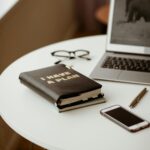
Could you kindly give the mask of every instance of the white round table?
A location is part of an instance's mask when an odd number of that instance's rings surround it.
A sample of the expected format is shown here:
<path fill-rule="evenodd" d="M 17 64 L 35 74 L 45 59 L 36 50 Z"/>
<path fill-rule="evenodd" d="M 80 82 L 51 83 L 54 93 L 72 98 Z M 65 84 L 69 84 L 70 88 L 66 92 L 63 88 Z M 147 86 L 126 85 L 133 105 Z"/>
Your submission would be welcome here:
<path fill-rule="evenodd" d="M 58 113 L 55 107 L 49 102 L 39 95 L 20 83 L 18 77 L 21 72 L 37 69 L 53 65 L 57 58 L 51 56 L 50 52 L 60 49 L 74 50 L 77 49 L 85 49 L 90 50 L 91 61 L 80 59 L 70 60 L 64 61 L 65 64 L 72 65 L 74 69 L 88 76 L 104 52 L 106 40 L 106 36 L 92 36 L 90 37 L 80 38 L 66 41 L 46 46 L 30 53 L 17 60 L 8 67 L 2 74 L 0 78 L 0 112 L 2 117 L 11 128 L 27 139 L 43 147 L 52 150 L 123 150 L 150 150 L 150 129 L 148 128 L 136 133 L 130 133 L 104 117 L 100 115 L 99 111 L 103 108 L 116 104 L 119 104 L 129 109 L 128 105 L 132 100 L 144 86 L 142 85 L 119 83 L 102 81 L 98 81 L 103 85 L 102 89 L 108 102 L 104 103 L 61 113 Z M 148 92 L 137 107 L 131 110 L 133 112 L 150 121 L 150 92 Z M 147 85 L 148 90 L 150 89 Z"/>

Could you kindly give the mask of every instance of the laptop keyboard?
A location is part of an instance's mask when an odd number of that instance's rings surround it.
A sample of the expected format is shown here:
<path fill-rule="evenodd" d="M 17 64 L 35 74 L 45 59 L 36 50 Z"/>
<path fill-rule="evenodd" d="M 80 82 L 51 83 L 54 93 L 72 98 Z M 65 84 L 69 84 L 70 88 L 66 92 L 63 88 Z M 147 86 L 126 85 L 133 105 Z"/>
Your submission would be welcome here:
<path fill-rule="evenodd" d="M 114 69 L 123 70 L 135 71 L 150 72 L 150 60 L 140 59 L 122 58 L 124 57 L 114 57 L 108 56 L 110 57 L 107 57 L 103 65 L 101 66 L 104 68 Z"/>

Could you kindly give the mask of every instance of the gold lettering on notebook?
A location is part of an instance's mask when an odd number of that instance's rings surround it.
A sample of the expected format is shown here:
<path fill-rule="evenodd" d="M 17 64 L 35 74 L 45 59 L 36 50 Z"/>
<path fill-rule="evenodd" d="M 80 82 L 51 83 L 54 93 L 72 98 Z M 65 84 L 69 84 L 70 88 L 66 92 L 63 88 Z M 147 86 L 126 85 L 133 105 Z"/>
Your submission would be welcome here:
<path fill-rule="evenodd" d="M 52 84 L 56 82 L 49 80 L 47 82 L 48 84 Z"/>
<path fill-rule="evenodd" d="M 59 82 L 68 80 L 80 77 L 78 74 L 76 74 L 74 75 L 67 76 L 64 78 L 65 77 L 61 78 L 55 79 L 56 82 Z"/>
<path fill-rule="evenodd" d="M 39 78 L 44 81 L 47 80 L 43 77 Z"/>
<path fill-rule="evenodd" d="M 50 84 L 48 85 L 53 84 L 58 82 L 59 83 L 63 81 L 63 82 L 66 81 L 70 80 L 81 77 L 77 74 L 73 74 L 70 72 L 66 71 L 66 72 L 59 73 L 57 74 L 49 75 L 44 77 L 40 77 L 41 80 L 47 82 L 47 84 Z"/>

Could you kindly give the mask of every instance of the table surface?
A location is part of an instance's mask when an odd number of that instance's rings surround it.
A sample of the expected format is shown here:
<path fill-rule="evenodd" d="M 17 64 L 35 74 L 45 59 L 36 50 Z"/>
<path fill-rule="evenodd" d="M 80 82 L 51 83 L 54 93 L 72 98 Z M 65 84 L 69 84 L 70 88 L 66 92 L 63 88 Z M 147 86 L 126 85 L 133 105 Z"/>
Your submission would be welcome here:
<path fill-rule="evenodd" d="M 73 68 L 88 76 L 95 66 L 104 52 L 106 40 L 106 36 L 92 36 L 90 37 L 80 38 L 49 45 L 34 51 L 20 58 L 10 65 L 2 74 L 0 78 L 0 112 L 2 117 L 11 128 L 24 137 L 33 142 L 47 149 L 64 150 L 111 150 L 150 150 L 150 129 L 148 128 L 136 133 L 130 133 L 104 117 L 100 115 L 99 111 L 103 108 L 116 104 L 121 105 L 128 109 L 129 109 L 128 105 L 141 89 L 146 86 L 141 85 L 122 83 L 102 81 L 98 81 L 103 85 L 102 90 L 105 95 L 107 102 L 105 103 L 91 106 L 62 113 L 58 113 L 56 109 L 52 104 L 36 93 L 26 87 L 20 83 L 18 77 L 21 72 L 46 67 L 52 65 L 57 59 L 49 54 L 54 50 L 63 49 L 71 50 L 80 49 L 85 49 L 90 50 L 91 61 L 80 59 L 63 61 L 66 64 L 73 65 Z M 150 92 L 148 92 L 138 106 L 131 111 L 150 121 Z M 150 89 L 147 85 L 148 90 Z"/>

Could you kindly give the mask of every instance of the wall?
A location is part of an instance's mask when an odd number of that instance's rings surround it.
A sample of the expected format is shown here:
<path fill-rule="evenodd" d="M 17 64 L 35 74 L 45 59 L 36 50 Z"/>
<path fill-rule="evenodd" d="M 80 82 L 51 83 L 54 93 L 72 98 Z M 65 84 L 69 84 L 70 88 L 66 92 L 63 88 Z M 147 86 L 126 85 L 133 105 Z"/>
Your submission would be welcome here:
<path fill-rule="evenodd" d="M 14 5 L 20 0 L 0 0 L 0 20 Z"/>
<path fill-rule="evenodd" d="M 0 72 L 9 64 L 19 57 L 28 52 L 48 44 L 67 39 L 72 38 L 77 29 L 77 25 L 74 8 L 74 0 L 21 0 L 4 16 L 0 21 Z"/>

